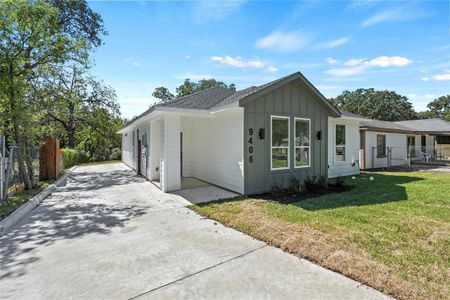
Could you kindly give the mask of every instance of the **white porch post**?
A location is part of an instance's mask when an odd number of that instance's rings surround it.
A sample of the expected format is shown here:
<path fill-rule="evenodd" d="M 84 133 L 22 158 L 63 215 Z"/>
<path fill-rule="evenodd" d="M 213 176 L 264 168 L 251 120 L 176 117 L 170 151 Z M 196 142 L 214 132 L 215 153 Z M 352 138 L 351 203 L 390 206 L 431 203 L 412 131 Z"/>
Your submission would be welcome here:
<path fill-rule="evenodd" d="M 180 148 L 180 115 L 173 113 L 168 113 L 163 117 L 164 127 L 163 125 L 164 130 L 163 134 L 164 136 L 161 154 L 162 158 L 161 165 L 161 188 L 163 192 L 173 191 L 181 189 Z"/>

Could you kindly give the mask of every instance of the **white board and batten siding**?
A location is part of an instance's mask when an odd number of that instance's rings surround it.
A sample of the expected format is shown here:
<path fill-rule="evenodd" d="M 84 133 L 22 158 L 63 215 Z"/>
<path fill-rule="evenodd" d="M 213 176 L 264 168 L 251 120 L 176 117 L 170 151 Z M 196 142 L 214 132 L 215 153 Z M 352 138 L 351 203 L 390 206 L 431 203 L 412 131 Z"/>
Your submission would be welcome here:
<path fill-rule="evenodd" d="M 193 119 L 193 162 L 192 171 L 194 177 L 239 193 L 244 193 L 243 153 L 244 149 L 243 145 L 244 133 L 244 116 L 242 107 L 230 110 L 213 114 L 212 118 L 199 119 Z"/>
<path fill-rule="evenodd" d="M 133 135 L 132 130 L 129 130 L 124 133 L 122 133 L 122 160 L 125 164 L 134 169 L 135 164 L 133 141 Z"/>
<path fill-rule="evenodd" d="M 329 117 L 328 122 L 328 177 L 333 178 L 341 176 L 346 176 L 359 174 L 360 170 L 359 165 L 359 152 L 360 144 L 359 121 L 341 118 L 335 118 Z M 345 125 L 345 161 L 336 161 L 336 124 Z"/>
<path fill-rule="evenodd" d="M 150 142 L 150 125 L 148 122 L 140 123 L 138 127 L 131 128 L 122 134 L 122 161 L 127 165 L 134 170 L 136 170 L 137 158 L 137 151 L 138 147 L 137 142 L 137 130 L 139 130 L 139 138 L 142 142 L 142 149 L 146 145 L 148 146 Z M 147 166 L 146 174 L 145 178 L 149 176 L 149 166 Z M 147 149 L 147 157 L 149 154 L 149 149 Z M 135 140 L 133 146 L 133 135 Z"/>

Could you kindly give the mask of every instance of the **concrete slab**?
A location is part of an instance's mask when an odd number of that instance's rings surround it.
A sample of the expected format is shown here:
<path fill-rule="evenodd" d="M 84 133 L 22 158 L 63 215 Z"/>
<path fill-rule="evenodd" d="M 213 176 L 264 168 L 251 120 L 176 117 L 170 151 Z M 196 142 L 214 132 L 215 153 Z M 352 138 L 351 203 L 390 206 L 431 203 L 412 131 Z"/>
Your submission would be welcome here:
<path fill-rule="evenodd" d="M 171 194 L 180 196 L 192 204 L 208 202 L 216 200 L 223 199 L 233 198 L 239 196 L 239 194 L 211 185 L 207 185 L 209 186 L 189 189 L 185 189 L 173 192 Z"/>
<path fill-rule="evenodd" d="M 133 175 L 129 169 L 121 164 L 78 167 L 68 178 L 65 184 L 0 239 L 1 250 L 0 257 L 0 299 L 119 299 L 144 298 L 283 298 L 297 294 L 309 298 L 351 298 L 384 299 L 384 295 L 369 288 L 361 287 L 354 281 L 306 262 L 213 221 L 202 217 L 185 207 L 187 201 L 178 196 L 163 193 L 151 183 Z"/>

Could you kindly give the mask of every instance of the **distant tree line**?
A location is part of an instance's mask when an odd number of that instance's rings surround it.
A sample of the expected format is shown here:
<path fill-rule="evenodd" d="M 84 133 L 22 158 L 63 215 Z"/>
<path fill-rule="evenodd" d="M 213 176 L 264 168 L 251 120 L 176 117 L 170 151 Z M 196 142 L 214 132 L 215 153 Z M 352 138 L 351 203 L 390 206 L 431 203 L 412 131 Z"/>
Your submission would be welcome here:
<path fill-rule="evenodd" d="M 388 121 L 397 121 L 417 119 L 439 118 L 450 122 L 450 95 L 442 96 L 430 102 L 427 106 L 428 110 L 423 112 L 416 112 L 407 97 L 400 95 L 393 91 L 377 91 L 372 88 L 365 89 L 361 88 L 354 91 L 345 91 L 336 97 L 331 99 L 330 102 L 339 109 L 364 116 L 369 118 Z"/>
<path fill-rule="evenodd" d="M 8 144 L 14 146 L 18 164 L 19 177 L 27 189 L 33 188 L 34 166 L 30 158 L 31 149 L 38 148 L 44 137 L 54 137 L 60 139 L 62 147 L 76 148 L 87 153 L 90 159 L 108 159 L 107 155 L 115 148 L 120 147 L 120 138 L 115 134 L 122 124 L 119 109 L 114 90 L 90 74 L 91 63 L 89 57 L 90 52 L 101 45 L 103 36 L 107 34 L 101 16 L 89 7 L 86 0 L 1 0 L 0 8 L 0 131 L 7 136 Z"/>

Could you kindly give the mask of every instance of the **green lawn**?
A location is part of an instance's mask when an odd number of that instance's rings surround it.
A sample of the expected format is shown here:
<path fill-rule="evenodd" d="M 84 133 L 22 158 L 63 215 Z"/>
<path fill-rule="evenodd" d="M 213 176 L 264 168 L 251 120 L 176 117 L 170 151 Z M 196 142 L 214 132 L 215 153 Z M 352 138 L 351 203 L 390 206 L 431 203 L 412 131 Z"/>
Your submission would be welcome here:
<path fill-rule="evenodd" d="M 0 221 L 6 217 L 13 212 L 20 206 L 25 203 L 36 195 L 51 184 L 55 180 L 47 180 L 45 181 L 40 181 L 37 187 L 33 189 L 20 192 L 15 195 L 9 197 L 5 202 L 0 204 Z"/>
<path fill-rule="evenodd" d="M 86 166 L 93 165 L 106 164 L 110 164 L 119 163 L 122 161 L 118 160 L 112 160 L 108 161 L 99 161 L 84 163 L 78 165 L 81 166 Z"/>
<path fill-rule="evenodd" d="M 191 206 L 194 210 L 205 216 L 212 218 L 300 257 L 304 257 L 333 270 L 337 271 L 395 297 L 407 299 L 449 299 L 450 273 L 450 174 L 417 172 L 394 173 L 365 173 L 354 180 L 347 178 L 346 183 L 356 187 L 347 192 L 305 199 L 293 204 L 285 205 L 276 202 L 252 198 L 242 198 Z M 368 181 L 369 176 L 373 176 L 376 180 Z"/>

